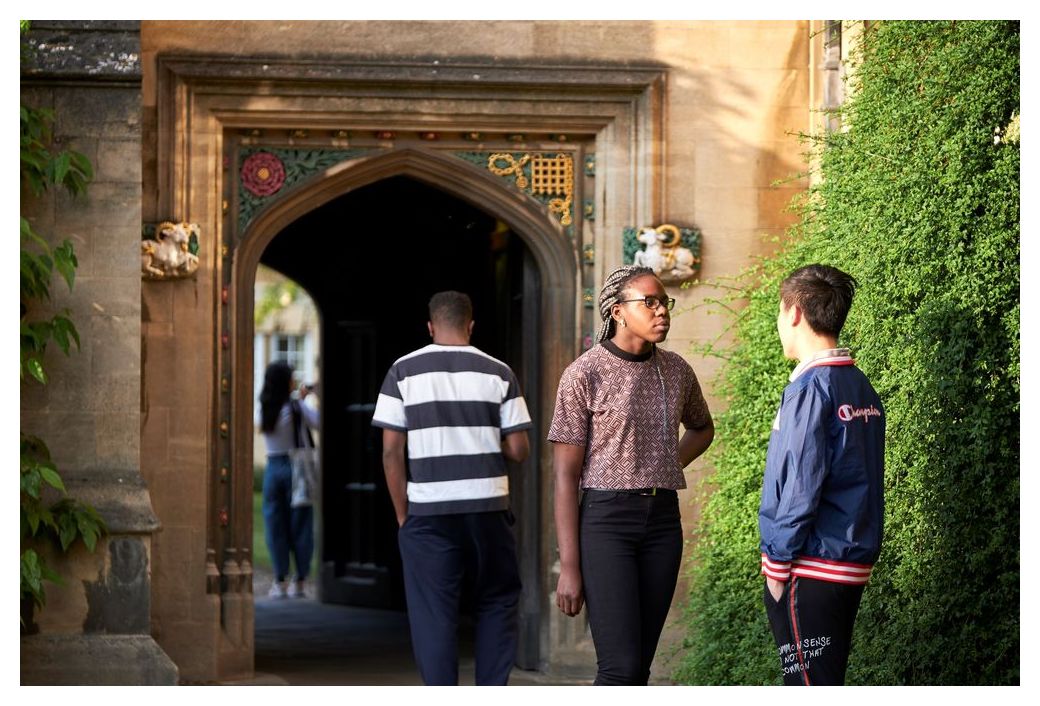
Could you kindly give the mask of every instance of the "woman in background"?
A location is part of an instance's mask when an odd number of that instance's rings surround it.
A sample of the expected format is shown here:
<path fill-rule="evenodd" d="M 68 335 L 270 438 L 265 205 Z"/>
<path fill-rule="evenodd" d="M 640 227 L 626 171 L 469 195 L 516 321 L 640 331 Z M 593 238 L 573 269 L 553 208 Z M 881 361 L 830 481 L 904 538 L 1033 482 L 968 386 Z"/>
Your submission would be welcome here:
<path fill-rule="evenodd" d="M 300 385 L 299 400 L 292 400 L 293 370 L 286 362 L 276 361 L 266 367 L 264 384 L 259 397 L 260 407 L 257 420 L 265 443 L 267 459 L 263 482 L 262 501 L 266 543 L 272 560 L 275 578 L 268 595 L 272 598 L 303 597 L 314 548 L 313 525 L 313 510 L 312 506 L 292 507 L 292 468 L 288 452 L 301 445 L 307 428 L 318 430 L 319 412 L 305 401 L 311 389 Z M 296 573 L 293 581 L 288 584 L 290 552 L 294 558 Z"/>

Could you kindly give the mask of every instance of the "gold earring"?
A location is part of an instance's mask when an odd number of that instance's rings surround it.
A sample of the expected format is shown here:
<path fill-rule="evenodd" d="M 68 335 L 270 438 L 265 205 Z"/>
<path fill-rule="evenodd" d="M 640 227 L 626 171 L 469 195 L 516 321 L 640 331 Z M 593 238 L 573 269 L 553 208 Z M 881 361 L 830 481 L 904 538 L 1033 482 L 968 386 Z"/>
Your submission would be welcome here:
<path fill-rule="evenodd" d="M 623 327 L 627 327 L 627 322 L 625 319 L 621 319 L 621 323 Z"/>

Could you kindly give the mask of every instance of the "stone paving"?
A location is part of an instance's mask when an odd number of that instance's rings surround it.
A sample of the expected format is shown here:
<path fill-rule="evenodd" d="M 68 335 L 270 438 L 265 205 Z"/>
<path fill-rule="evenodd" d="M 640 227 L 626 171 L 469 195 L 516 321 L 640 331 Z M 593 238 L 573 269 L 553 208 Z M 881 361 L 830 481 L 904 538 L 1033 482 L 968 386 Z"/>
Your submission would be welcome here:
<path fill-rule="evenodd" d="M 308 598 L 267 599 L 266 590 L 255 599 L 255 678 L 248 684 L 325 685 L 422 685 L 413 661 L 406 614 L 402 612 L 323 604 Z M 539 673 L 515 669 L 509 681 L 512 685 L 583 684 L 591 680 L 560 677 L 551 678 Z M 474 684 L 472 642 L 460 638 L 460 685 Z"/>
<path fill-rule="evenodd" d="M 257 685 L 342 685 L 365 686 L 390 685 L 405 686 L 422 684 L 413 659 L 406 613 L 402 612 L 319 603 L 311 597 L 271 599 L 266 596 L 274 576 L 262 570 L 254 572 L 255 620 L 255 677 L 244 684 Z M 552 674 L 513 669 L 509 685 L 590 685 L 596 669 L 593 663 Z M 671 620 L 666 626 L 651 678 L 651 685 L 671 685 L 668 675 L 675 666 L 676 646 L 681 643 L 682 626 Z M 470 633 L 464 626 L 460 633 L 460 685 L 474 684 L 474 666 Z M 311 584 L 307 589 L 312 597 L 313 588 Z"/>

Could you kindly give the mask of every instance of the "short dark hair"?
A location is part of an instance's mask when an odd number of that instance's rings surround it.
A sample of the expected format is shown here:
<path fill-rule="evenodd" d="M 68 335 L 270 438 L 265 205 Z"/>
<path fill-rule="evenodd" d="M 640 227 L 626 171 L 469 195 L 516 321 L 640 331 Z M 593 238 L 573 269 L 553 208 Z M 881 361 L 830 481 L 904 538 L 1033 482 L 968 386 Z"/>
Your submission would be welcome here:
<path fill-rule="evenodd" d="M 813 264 L 795 270 L 781 283 L 780 293 L 783 304 L 788 308 L 795 304 L 800 307 L 810 327 L 817 333 L 837 337 L 842 329 L 852 304 L 854 293 L 858 283 L 852 276 L 836 268 L 827 265 Z"/>
<path fill-rule="evenodd" d="M 468 295 L 460 292 L 448 290 L 436 293 L 432 296 L 429 302 L 429 315 L 431 323 L 444 325 L 456 329 L 465 329 L 473 317 L 472 303 Z"/>

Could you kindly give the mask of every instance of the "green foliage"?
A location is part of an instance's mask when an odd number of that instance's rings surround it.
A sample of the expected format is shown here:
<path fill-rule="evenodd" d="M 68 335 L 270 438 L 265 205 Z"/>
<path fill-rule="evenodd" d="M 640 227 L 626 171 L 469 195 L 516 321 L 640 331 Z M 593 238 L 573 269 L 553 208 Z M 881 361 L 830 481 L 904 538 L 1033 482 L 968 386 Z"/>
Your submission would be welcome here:
<path fill-rule="evenodd" d="M 40 541 L 53 541 L 64 553 L 79 539 L 92 552 L 105 528 L 104 522 L 94 509 L 64 495 L 66 490 L 45 443 L 37 437 L 21 432 L 20 480 L 21 570 L 21 599 L 30 599 L 38 609 L 45 605 L 44 581 L 60 582 L 60 577 L 50 569 L 36 550 Z M 68 356 L 72 342 L 80 347 L 80 335 L 66 310 L 48 316 L 39 314 L 37 307 L 51 300 L 51 280 L 56 270 L 71 290 L 78 264 L 72 244 L 67 240 L 54 248 L 33 231 L 28 219 L 20 218 L 20 327 L 21 379 L 46 384 L 48 379 L 43 360 L 48 346 L 52 341 Z M 42 195 L 50 186 L 62 187 L 74 196 L 82 194 L 92 176 L 91 166 L 82 154 L 68 150 L 53 152 L 49 149 L 51 112 L 21 106 L 21 184 L 34 196 Z M 54 493 L 60 497 L 52 502 Z"/>
<path fill-rule="evenodd" d="M 33 302 L 45 302 L 51 299 L 50 283 L 56 269 L 71 290 L 78 262 L 71 242 L 67 240 L 53 248 L 33 230 L 28 220 L 20 218 L 20 302 L 21 380 L 28 374 L 41 383 L 47 382 L 42 360 L 48 344 L 53 339 L 67 356 L 72 341 L 79 349 L 80 341 L 78 331 L 65 310 L 44 319 L 30 320 L 28 316 Z M 54 152 L 50 149 L 51 136 L 50 125 L 54 115 L 49 111 L 20 106 L 20 166 L 21 182 L 35 196 L 41 196 L 51 185 L 64 188 L 73 195 L 82 194 L 93 174 L 89 161 L 80 153 L 70 150 Z"/>
<path fill-rule="evenodd" d="M 287 279 L 265 285 L 256 303 L 254 311 L 254 321 L 256 326 L 261 326 L 270 315 L 287 307 L 295 301 L 303 290 L 295 281 Z"/>
<path fill-rule="evenodd" d="M 1019 154 L 1016 116 L 1019 105 L 1019 28 L 1016 22 L 891 22 L 873 27 L 856 56 L 856 71 L 842 117 L 846 130 L 829 136 L 819 151 L 823 180 L 798 204 L 803 217 L 780 253 L 739 277 L 732 296 L 717 302 L 729 308 L 738 300 L 748 303 L 734 318 L 735 345 L 715 353 L 727 357 L 717 390 L 730 407 L 718 417 L 708 498 L 698 530 L 687 615 L 686 655 L 675 676 L 681 682 L 701 684 L 779 684 L 779 666 L 764 613 L 758 565 L 757 509 L 769 430 L 791 364 L 782 361 L 775 329 L 779 282 L 787 272 L 810 262 L 829 263 L 853 274 L 861 285 L 842 337 L 879 393 L 887 411 L 885 540 L 857 620 L 848 678 L 850 684 L 1016 684 L 1019 679 L 1019 393 L 1020 389 L 1019 294 Z M 1015 139 L 993 139 L 1011 125 Z"/>

